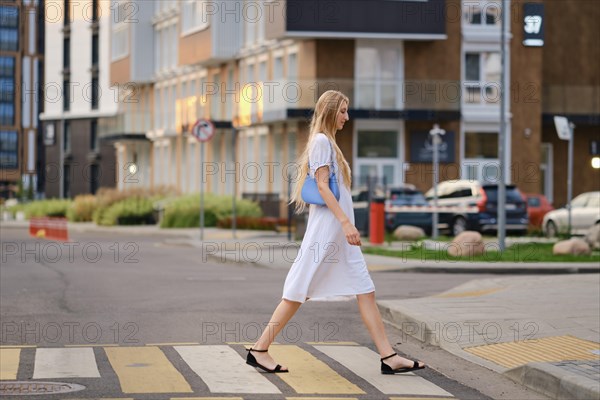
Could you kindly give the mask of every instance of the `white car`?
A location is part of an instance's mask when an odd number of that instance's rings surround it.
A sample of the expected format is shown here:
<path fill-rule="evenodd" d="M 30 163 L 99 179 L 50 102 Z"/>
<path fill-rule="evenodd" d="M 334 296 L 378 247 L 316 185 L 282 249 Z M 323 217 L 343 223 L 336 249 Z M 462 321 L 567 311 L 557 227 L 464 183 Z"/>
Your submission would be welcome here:
<path fill-rule="evenodd" d="M 571 201 L 571 233 L 577 235 L 584 235 L 591 226 L 600 223 L 600 191 L 596 192 L 589 192 L 580 194 Z M 568 211 L 565 207 L 548 212 L 544 217 L 542 225 L 545 234 L 549 237 L 554 237 L 561 233 L 568 233 Z"/>

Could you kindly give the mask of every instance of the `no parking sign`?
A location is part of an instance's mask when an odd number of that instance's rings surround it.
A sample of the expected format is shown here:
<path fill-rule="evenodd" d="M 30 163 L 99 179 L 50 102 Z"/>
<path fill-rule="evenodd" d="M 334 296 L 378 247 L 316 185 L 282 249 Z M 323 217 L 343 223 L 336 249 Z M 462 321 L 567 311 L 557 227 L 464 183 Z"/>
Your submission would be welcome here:
<path fill-rule="evenodd" d="M 215 128 L 213 123 L 209 120 L 203 119 L 199 119 L 192 128 L 192 134 L 198 141 L 202 142 L 206 142 L 210 140 L 213 136 L 215 132 Z"/>

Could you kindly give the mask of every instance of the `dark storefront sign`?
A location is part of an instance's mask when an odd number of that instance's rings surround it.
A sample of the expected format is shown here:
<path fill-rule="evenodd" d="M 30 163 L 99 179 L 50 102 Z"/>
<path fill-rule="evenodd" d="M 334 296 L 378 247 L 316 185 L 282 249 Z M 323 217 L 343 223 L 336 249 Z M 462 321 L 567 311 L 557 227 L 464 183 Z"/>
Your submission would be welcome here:
<path fill-rule="evenodd" d="M 433 161 L 433 144 L 431 135 L 426 131 L 418 131 L 410 133 L 410 162 L 415 163 L 429 163 Z M 441 137 L 442 141 L 438 148 L 439 154 L 439 163 L 453 163 L 455 160 L 455 135 L 453 131 L 448 131 Z"/>
<path fill-rule="evenodd" d="M 362 34 L 413 35 L 445 35 L 445 0 L 411 1 L 385 0 L 371 0 L 367 1 L 349 0 L 287 0 L 286 7 L 286 22 L 288 34 L 294 34 L 298 35 L 307 34 L 318 37 L 329 32 L 338 34 L 340 33 L 357 34 L 356 38 Z"/>
<path fill-rule="evenodd" d="M 524 37 L 523 44 L 526 46 L 533 46 L 538 47 L 543 46 L 544 42 L 544 5 L 540 3 L 527 3 L 523 5 L 524 15 Z"/>

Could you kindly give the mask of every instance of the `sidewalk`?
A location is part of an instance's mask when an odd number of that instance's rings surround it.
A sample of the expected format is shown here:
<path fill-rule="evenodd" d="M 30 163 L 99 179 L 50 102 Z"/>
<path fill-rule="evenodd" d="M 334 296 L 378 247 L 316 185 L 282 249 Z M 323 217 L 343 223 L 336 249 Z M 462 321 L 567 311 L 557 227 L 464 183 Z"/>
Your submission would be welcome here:
<path fill-rule="evenodd" d="M 530 277 L 505 277 L 475 280 L 435 296 L 413 299 L 378 301 L 379 307 L 384 318 L 399 329 L 425 343 L 437 346 L 460 357 L 493 370 L 554 399 L 600 399 L 600 274 L 584 275 Z"/>

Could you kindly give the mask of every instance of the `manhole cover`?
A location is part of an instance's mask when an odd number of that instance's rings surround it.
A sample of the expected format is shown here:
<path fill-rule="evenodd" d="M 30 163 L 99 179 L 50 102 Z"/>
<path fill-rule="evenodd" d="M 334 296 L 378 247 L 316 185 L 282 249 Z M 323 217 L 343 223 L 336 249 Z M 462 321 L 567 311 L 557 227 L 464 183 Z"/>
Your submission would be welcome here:
<path fill-rule="evenodd" d="M 48 382 L 30 382 L 16 381 L 14 382 L 0 382 L 0 395 L 26 395 L 49 394 L 65 393 L 79 391 L 85 389 L 85 387 L 81 385 L 68 383 Z"/>

